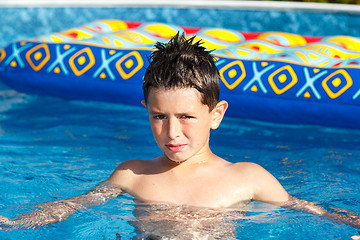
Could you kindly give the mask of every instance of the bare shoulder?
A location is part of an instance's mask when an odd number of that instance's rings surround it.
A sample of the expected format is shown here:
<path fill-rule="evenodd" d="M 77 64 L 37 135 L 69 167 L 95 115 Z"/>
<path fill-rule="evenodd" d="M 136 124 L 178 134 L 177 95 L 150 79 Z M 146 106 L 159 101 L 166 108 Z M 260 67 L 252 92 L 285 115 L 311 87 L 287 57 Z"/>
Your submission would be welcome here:
<path fill-rule="evenodd" d="M 250 162 L 236 162 L 238 163 L 233 163 L 232 166 L 238 168 L 242 168 L 247 170 L 250 169 L 256 169 L 263 168 L 258 164 Z"/>
<path fill-rule="evenodd" d="M 245 175 L 248 177 L 254 176 L 255 177 L 261 175 L 267 175 L 268 173 L 268 171 L 258 164 L 250 162 L 240 162 L 232 164 L 231 165 L 232 170 Z"/>
<path fill-rule="evenodd" d="M 216 171 L 220 174 L 227 178 L 231 178 L 231 181 L 241 183 L 245 183 L 249 185 L 257 184 L 257 181 L 264 178 L 269 177 L 269 175 L 272 176 L 270 173 L 258 164 L 249 162 L 240 162 L 234 163 L 226 162 L 224 161 L 222 165 L 218 166 L 217 165 Z M 221 169 L 221 171 L 218 170 Z"/>
<path fill-rule="evenodd" d="M 245 182 L 251 185 L 258 185 L 263 182 L 266 181 L 272 180 L 274 178 L 272 174 L 268 172 L 268 171 L 258 164 L 250 162 L 239 162 L 237 163 L 233 163 L 228 166 L 229 172 L 234 178 L 235 176 L 238 181 Z"/>
<path fill-rule="evenodd" d="M 280 205 L 280 203 L 288 200 L 288 195 L 286 191 L 278 180 L 268 171 L 258 164 L 254 163 L 246 162 L 239 163 L 233 164 L 232 168 L 241 176 L 241 180 L 245 182 L 250 186 L 253 191 L 253 200 L 256 200 Z"/>
<path fill-rule="evenodd" d="M 150 167 L 151 163 L 154 162 L 154 159 L 150 160 L 136 159 L 132 159 L 123 162 L 119 164 L 108 179 L 108 181 L 114 184 L 119 185 L 124 188 L 129 188 L 134 180 L 135 180 L 136 176 L 143 174 L 145 172 L 147 172 Z"/>
<path fill-rule="evenodd" d="M 130 159 L 132 160 L 128 160 L 121 163 L 116 167 L 115 171 L 121 171 L 119 172 L 128 171 L 135 171 L 141 168 L 145 165 L 147 160 L 139 159 Z"/>

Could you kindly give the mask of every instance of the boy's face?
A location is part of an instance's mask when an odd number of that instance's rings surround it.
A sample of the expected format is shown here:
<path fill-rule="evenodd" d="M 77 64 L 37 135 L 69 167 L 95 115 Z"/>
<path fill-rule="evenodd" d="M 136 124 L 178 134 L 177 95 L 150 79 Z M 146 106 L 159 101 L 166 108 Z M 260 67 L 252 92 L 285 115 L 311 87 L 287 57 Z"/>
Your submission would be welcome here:
<path fill-rule="evenodd" d="M 209 107 L 201 103 L 201 96 L 199 92 L 192 88 L 180 88 L 168 90 L 161 88 L 159 89 L 150 89 L 148 97 L 147 108 L 149 115 L 149 119 L 153 134 L 158 145 L 169 159 L 175 162 L 180 163 L 194 157 L 200 157 L 210 153 L 209 144 L 210 128 L 217 128 L 218 124 L 214 122 L 214 110 L 209 113 Z"/>

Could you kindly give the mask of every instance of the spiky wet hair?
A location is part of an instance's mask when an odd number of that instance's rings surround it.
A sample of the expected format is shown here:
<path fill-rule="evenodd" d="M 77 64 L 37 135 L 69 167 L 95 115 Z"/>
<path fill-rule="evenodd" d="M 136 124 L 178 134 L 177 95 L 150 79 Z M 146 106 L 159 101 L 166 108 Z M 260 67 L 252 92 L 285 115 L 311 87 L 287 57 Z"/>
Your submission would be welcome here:
<path fill-rule="evenodd" d="M 145 101 L 147 103 L 148 94 L 151 88 L 157 89 L 162 88 L 166 89 L 185 88 L 194 88 L 200 92 L 202 97 L 201 102 L 208 106 L 210 111 L 215 107 L 219 100 L 219 94 L 220 90 L 219 85 L 219 73 L 214 61 L 211 51 L 206 50 L 202 45 L 201 40 L 195 42 L 195 36 L 187 39 L 184 35 L 178 33 L 167 43 L 156 42 L 156 49 L 150 56 L 149 61 L 150 63 L 145 74 L 143 84 L 143 89 Z"/>

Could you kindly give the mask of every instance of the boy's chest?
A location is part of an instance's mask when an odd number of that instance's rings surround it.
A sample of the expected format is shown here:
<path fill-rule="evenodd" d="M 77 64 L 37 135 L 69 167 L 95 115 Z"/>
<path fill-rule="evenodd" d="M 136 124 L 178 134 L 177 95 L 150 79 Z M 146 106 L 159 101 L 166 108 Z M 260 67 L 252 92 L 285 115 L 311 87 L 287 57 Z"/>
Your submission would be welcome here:
<path fill-rule="evenodd" d="M 252 190 L 244 183 L 239 182 L 229 177 L 224 176 L 220 177 L 214 177 L 182 179 L 176 179 L 169 177 L 162 177 L 154 175 L 156 176 L 143 176 L 138 179 L 134 185 L 131 193 L 140 200 L 147 202 L 161 202 L 172 203 L 178 205 L 187 205 L 201 207 L 217 208 L 234 206 L 252 200 Z"/>

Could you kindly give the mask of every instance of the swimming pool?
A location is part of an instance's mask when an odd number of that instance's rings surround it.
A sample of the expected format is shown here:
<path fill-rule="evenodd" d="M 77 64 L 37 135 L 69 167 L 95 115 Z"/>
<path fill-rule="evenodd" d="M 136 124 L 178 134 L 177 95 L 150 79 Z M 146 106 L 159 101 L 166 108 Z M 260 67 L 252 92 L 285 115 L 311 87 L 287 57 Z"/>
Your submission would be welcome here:
<path fill-rule="evenodd" d="M 12 41 L 30 38 L 40 35 L 59 31 L 84 24 L 99 19 L 119 19 L 129 21 L 159 22 L 194 27 L 218 27 L 230 29 L 236 29 L 247 32 L 274 31 L 290 32 L 303 35 L 314 36 L 339 35 L 360 36 L 360 6 L 352 5 L 329 5 L 319 4 L 313 5 L 298 3 L 285 4 L 280 2 L 260 1 L 216 1 L 210 0 L 188 1 L 171 1 L 161 0 L 143 1 L 139 0 L 130 2 L 142 2 L 142 4 L 134 4 L 121 0 L 104 0 L 103 4 L 99 4 L 88 7 L 87 4 L 98 1 L 67 0 L 65 2 L 73 2 L 74 7 L 62 4 L 54 6 L 53 2 L 61 2 L 65 0 L 55 0 L 50 2 L 39 0 L 19 0 L 15 1 L 9 0 L 2 0 L 0 4 L 0 13 L 2 17 L 0 27 L 0 48 L 4 47 Z M 192 3 L 198 3 L 196 7 L 191 7 Z M 315 6 L 319 9 L 310 9 Z M 106 6 L 107 2 L 113 3 Z"/>
<path fill-rule="evenodd" d="M 1 100 L 1 118 L 0 122 L 1 194 L 0 210 L 2 215 L 14 217 L 32 209 L 43 202 L 70 197 L 84 192 L 109 176 L 119 162 L 136 157 L 145 158 L 160 154 L 149 128 L 145 109 L 114 104 L 91 102 L 68 101 L 47 97 L 27 96 L 4 88 L 0 92 Z M 211 143 L 214 152 L 232 162 L 249 161 L 259 163 L 276 176 L 288 191 L 292 195 L 322 204 L 327 208 L 334 207 L 344 208 L 359 213 L 360 209 L 359 191 L 360 169 L 358 162 L 360 155 L 359 145 L 360 139 L 360 131 L 336 129 L 311 126 L 284 126 L 226 118 L 220 128 L 213 132 Z M 0 231 L 0 239 L 116 239 L 117 235 L 126 240 L 134 236 L 134 208 L 140 210 L 146 206 L 135 206 L 130 195 L 125 195 L 99 206 L 78 212 L 65 221 L 50 227 L 34 230 Z M 238 239 L 270 238 L 279 239 L 299 238 L 304 239 L 344 239 L 357 232 L 350 226 L 336 224 L 312 215 L 276 208 L 266 204 L 252 203 L 244 209 L 248 213 L 237 212 L 233 213 L 237 218 L 229 220 L 236 230 Z M 164 220 L 160 226 L 166 229 L 182 232 L 191 226 L 184 227 L 184 223 Z M 183 209 L 171 209 L 179 214 L 183 211 L 191 217 L 191 212 Z M 154 230 L 159 228 L 149 223 L 146 227 Z M 218 226 L 216 222 L 212 224 L 209 219 L 211 227 Z"/>
<path fill-rule="evenodd" d="M 160 154 L 149 127 L 145 110 L 141 108 L 115 104 L 93 102 L 67 101 L 55 98 L 21 94 L 1 85 L 0 92 L 0 156 L 1 162 L 0 177 L 0 215 L 15 217 L 32 209 L 44 202 L 69 197 L 83 193 L 107 177 L 120 162 L 133 158 L 148 158 Z M 311 126 L 277 125 L 238 119 L 226 118 L 219 129 L 212 133 L 211 144 L 214 152 L 232 162 L 249 161 L 259 163 L 277 177 L 289 193 L 297 197 L 317 202 L 329 209 L 334 206 L 360 213 L 359 187 L 360 177 L 359 153 L 360 131 Z M 157 234 L 183 234 L 183 239 L 191 234 L 228 234 L 239 239 L 347 239 L 357 231 L 349 226 L 336 224 L 308 214 L 286 210 L 259 203 L 252 203 L 240 211 L 225 212 L 213 212 L 209 210 L 158 206 L 134 205 L 132 196 L 124 195 L 99 206 L 78 212 L 65 221 L 50 227 L 32 230 L 0 231 L 0 239 L 129 239 L 141 235 L 135 227 Z M 149 220 L 145 218 L 150 211 L 158 216 Z M 33 9 L 33 14 L 37 11 L 46 13 L 45 9 Z M 170 219 L 166 218 L 166 214 L 180 217 Z M 71 12 L 71 9 L 48 10 Z M 173 10 L 167 10 L 171 17 Z"/>

